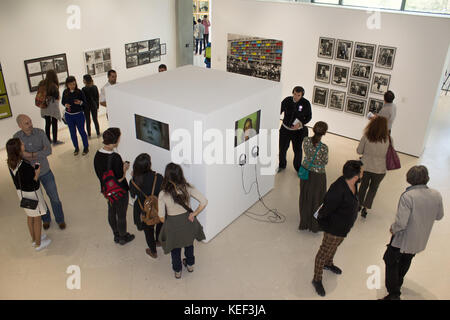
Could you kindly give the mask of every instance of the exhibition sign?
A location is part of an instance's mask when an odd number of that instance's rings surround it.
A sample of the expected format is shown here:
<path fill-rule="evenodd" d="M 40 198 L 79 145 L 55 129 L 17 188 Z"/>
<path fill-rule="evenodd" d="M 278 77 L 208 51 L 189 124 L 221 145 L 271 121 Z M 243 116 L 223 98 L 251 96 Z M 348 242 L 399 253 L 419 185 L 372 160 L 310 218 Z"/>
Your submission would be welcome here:
<path fill-rule="evenodd" d="M 4 78 L 2 68 L 0 63 L 0 119 L 4 119 L 7 118 L 12 117 L 12 113 L 7 93 L 6 86 Z"/>

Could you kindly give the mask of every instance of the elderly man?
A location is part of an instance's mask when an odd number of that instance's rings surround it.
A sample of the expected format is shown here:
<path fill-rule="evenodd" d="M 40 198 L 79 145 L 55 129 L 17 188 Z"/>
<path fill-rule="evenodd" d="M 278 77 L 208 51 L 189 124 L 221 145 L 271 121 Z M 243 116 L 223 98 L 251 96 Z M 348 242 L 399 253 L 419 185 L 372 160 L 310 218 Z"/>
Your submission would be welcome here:
<path fill-rule="evenodd" d="M 414 256 L 425 249 L 435 220 L 440 220 L 444 217 L 442 195 L 436 190 L 428 188 L 427 184 L 429 180 L 428 171 L 425 166 L 414 166 L 407 172 L 407 182 L 411 184 L 401 196 L 399 202 L 395 223 L 392 224 L 390 230 L 392 237 L 383 258 L 386 265 L 386 275 L 385 284 L 389 294 L 382 300 L 400 300 L 401 291 L 400 290 L 405 276 L 409 269 Z"/>
<path fill-rule="evenodd" d="M 62 205 L 58 193 L 54 176 L 49 166 L 47 158 L 52 152 L 51 145 L 43 129 L 33 128 L 32 121 L 27 115 L 22 114 L 17 116 L 17 123 L 21 130 L 14 134 L 14 138 L 19 138 L 24 143 L 25 151 L 23 156 L 25 160 L 29 162 L 34 166 L 35 163 L 40 163 L 40 167 L 41 169 L 39 178 L 47 194 L 50 199 L 53 212 L 56 221 L 62 231 L 66 227 Z M 49 210 L 42 218 L 43 227 L 46 231 L 50 226 L 51 218 Z"/>

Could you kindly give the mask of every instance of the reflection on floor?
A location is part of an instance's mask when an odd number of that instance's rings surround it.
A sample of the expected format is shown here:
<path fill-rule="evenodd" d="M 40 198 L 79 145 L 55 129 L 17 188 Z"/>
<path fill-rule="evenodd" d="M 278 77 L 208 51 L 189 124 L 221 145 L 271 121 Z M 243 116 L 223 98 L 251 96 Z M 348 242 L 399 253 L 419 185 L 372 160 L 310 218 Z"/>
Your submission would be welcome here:
<path fill-rule="evenodd" d="M 165 256 L 160 249 L 156 261 L 146 255 L 144 234 L 137 231 L 132 221 L 132 207 L 128 212 L 128 229 L 137 236 L 133 242 L 122 247 L 114 243 L 107 221 L 106 204 L 99 192 L 99 184 L 93 169 L 94 152 L 101 146 L 101 139 L 90 139 L 90 154 L 74 157 L 68 130 L 63 130 L 60 137 L 66 144 L 55 147 L 49 160 L 56 178 L 66 217 L 67 229 L 61 232 L 54 222 L 47 233 L 53 241 L 49 248 L 39 253 L 32 248 L 27 229 L 25 213 L 19 207 L 19 202 L 5 164 L 5 151 L 0 151 L 0 170 L 2 177 L 0 184 L 0 299 L 320 299 L 311 286 L 314 258 L 322 239 L 322 235 L 298 231 L 299 216 L 298 211 L 299 181 L 292 167 L 292 152 L 289 150 L 289 167 L 276 177 L 276 188 L 264 198 L 267 205 L 277 209 L 287 217 L 285 224 L 272 224 L 257 222 L 243 215 L 208 244 L 196 243 L 196 264 L 194 273 L 183 272 L 182 280 L 176 280 L 171 269 L 170 256 Z M 389 226 L 393 221 L 399 197 L 406 187 L 405 173 L 413 164 L 422 163 L 429 166 L 431 178 L 429 185 L 440 190 L 444 198 L 446 215 L 450 212 L 448 197 L 450 193 L 450 143 L 450 98 L 442 98 L 424 156 L 420 159 L 401 155 L 402 169 L 388 174 L 380 187 L 373 209 L 365 220 L 359 217 L 353 229 L 336 254 L 335 263 L 344 270 L 340 277 L 325 270 L 324 285 L 328 295 L 324 299 L 375 299 L 384 296 L 384 266 L 382 256 L 389 239 Z M 446 218 L 436 223 L 426 251 L 416 256 L 404 284 L 402 299 L 450 299 L 450 252 L 446 244 L 450 236 L 450 219 Z M 348 158 L 357 158 L 355 151 L 358 142 L 328 134 L 324 139 L 330 149 L 330 163 L 327 167 L 328 185 L 338 177 L 343 164 Z M 66 286 L 68 266 L 77 265 L 81 270 L 81 290 L 68 290 Z M 368 290 L 368 266 L 380 266 L 380 290 Z M 250 211 L 264 213 L 262 206 L 258 203 Z M 106 127 L 106 118 L 101 119 L 102 128 Z"/>

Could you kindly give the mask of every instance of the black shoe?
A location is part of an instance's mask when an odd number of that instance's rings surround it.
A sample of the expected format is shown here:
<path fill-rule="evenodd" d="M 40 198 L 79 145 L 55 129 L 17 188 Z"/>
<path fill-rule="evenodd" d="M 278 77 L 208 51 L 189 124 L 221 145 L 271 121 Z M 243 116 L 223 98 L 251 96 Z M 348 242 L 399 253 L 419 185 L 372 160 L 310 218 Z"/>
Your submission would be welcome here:
<path fill-rule="evenodd" d="M 328 270 L 336 274 L 342 274 L 342 270 L 338 267 L 334 265 L 330 265 L 330 266 L 325 265 L 324 268 L 326 270 Z"/>
<path fill-rule="evenodd" d="M 64 144 L 64 142 L 62 141 L 57 141 L 52 143 L 54 144 L 52 145 L 56 146 L 57 145 Z"/>
<path fill-rule="evenodd" d="M 187 264 L 187 260 L 185 257 L 182 262 L 183 262 L 183 264 L 187 269 L 189 273 L 190 271 L 190 273 L 194 271 L 193 268 L 193 266 L 188 266 Z"/>
<path fill-rule="evenodd" d="M 84 156 L 85 155 L 88 153 L 89 153 L 89 149 L 87 148 L 86 147 L 83 151 L 82 155 Z"/>
<path fill-rule="evenodd" d="M 79 149 L 78 148 L 74 150 L 74 156 L 77 156 L 79 153 Z"/>
<path fill-rule="evenodd" d="M 367 209 L 364 207 L 361 212 L 361 217 L 366 218 L 367 214 Z"/>
<path fill-rule="evenodd" d="M 119 243 L 122 245 L 124 245 L 129 242 L 133 241 L 135 238 L 135 236 L 131 234 L 127 233 L 122 239 L 120 239 Z"/>
<path fill-rule="evenodd" d="M 120 239 L 119 235 L 115 235 L 114 237 L 114 241 L 115 243 L 119 243 Z"/>
<path fill-rule="evenodd" d="M 313 279 L 312 283 L 318 295 L 322 296 L 322 298 L 326 294 L 323 286 L 322 281 L 314 281 Z"/>
<path fill-rule="evenodd" d="M 401 300 L 399 295 L 394 295 L 388 294 L 388 295 L 381 299 L 378 300 Z"/>
<path fill-rule="evenodd" d="M 43 228 L 44 230 L 48 230 L 50 226 L 50 222 L 43 222 Z"/>
<path fill-rule="evenodd" d="M 59 228 L 62 230 L 63 230 L 67 227 L 66 226 L 65 222 L 63 222 L 59 224 Z"/>

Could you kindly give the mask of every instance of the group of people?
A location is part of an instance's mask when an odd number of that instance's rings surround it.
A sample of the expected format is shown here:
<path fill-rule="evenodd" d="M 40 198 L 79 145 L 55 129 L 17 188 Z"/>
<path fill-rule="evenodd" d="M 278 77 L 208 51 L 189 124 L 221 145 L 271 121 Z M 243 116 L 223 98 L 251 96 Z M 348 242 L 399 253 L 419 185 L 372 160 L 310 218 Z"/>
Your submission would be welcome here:
<path fill-rule="evenodd" d="M 345 239 L 355 223 L 358 213 L 365 219 L 372 206 L 378 189 L 387 172 L 386 160 L 389 147 L 392 143 L 391 132 L 396 115 L 395 96 L 391 90 L 384 93 L 384 104 L 379 113 L 370 118 L 356 151 L 361 155 L 360 160 L 348 160 L 343 167 L 341 176 L 327 189 L 325 166 L 328 162 L 328 146 L 321 141 L 328 130 L 328 124 L 320 120 L 314 124 L 312 137 L 308 137 L 308 129 L 305 125 L 312 119 L 311 104 L 304 97 L 305 90 L 301 87 L 294 87 L 292 95 L 282 101 L 280 114 L 284 114 L 283 122 L 280 129 L 279 144 L 279 173 L 286 168 L 286 153 L 291 142 L 294 150 L 294 159 L 293 164 L 300 177 L 300 188 L 299 205 L 300 219 L 299 230 L 309 230 L 313 232 L 324 231 L 323 241 L 315 258 L 314 276 L 312 283 L 317 293 L 321 296 L 326 295 L 322 280 L 323 269 L 339 274 L 343 271 L 332 262 L 338 247 Z M 425 249 L 434 222 L 443 218 L 443 206 L 441 194 L 427 186 L 429 179 L 427 167 L 418 165 L 408 169 L 406 180 L 411 186 L 401 195 L 395 220 L 390 229 L 392 236 L 383 258 L 386 265 L 386 278 L 385 282 L 388 293 L 384 300 L 400 300 L 402 283 L 414 256 Z"/>
<path fill-rule="evenodd" d="M 203 50 L 206 49 L 209 43 L 209 28 L 211 25 L 207 15 L 203 15 L 203 20 L 199 18 L 196 22 L 194 17 L 193 22 L 193 28 L 195 43 L 195 55 L 201 55 Z"/>
<path fill-rule="evenodd" d="M 329 156 L 328 146 L 321 140 L 328 130 L 328 124 L 319 120 L 313 127 L 313 135 L 309 138 L 307 125 L 312 117 L 311 103 L 304 97 L 306 91 L 298 85 L 289 96 L 282 101 L 280 114 L 284 114 L 279 137 L 279 173 L 287 167 L 286 152 L 292 142 L 294 152 L 293 166 L 300 176 L 300 194 L 299 198 L 300 230 L 324 231 L 324 237 L 315 259 L 314 275 L 312 283 L 318 295 L 325 296 L 322 280 L 323 269 L 339 274 L 343 271 L 333 263 L 335 253 L 352 228 L 360 211 L 364 219 L 371 209 L 378 189 L 386 174 L 386 156 L 392 140 L 391 131 L 396 114 L 395 97 L 392 91 L 385 92 L 383 108 L 369 120 L 356 151 L 362 157 L 358 160 L 349 160 L 343 165 L 342 174 L 326 191 L 326 168 Z M 165 254 L 171 253 L 172 268 L 177 279 L 181 278 L 182 266 L 192 273 L 195 260 L 193 242 L 206 239 L 202 227 L 196 218 L 207 206 L 207 199 L 193 186 L 186 181 L 181 167 L 173 162 L 167 165 L 163 176 L 152 170 L 151 157 L 145 153 L 139 155 L 133 163 L 130 184 L 125 177 L 131 165 L 115 151 L 120 142 L 121 132 L 119 128 L 109 128 L 103 132 L 103 146 L 95 155 L 94 168 L 100 183 L 100 189 L 107 200 L 109 224 L 113 233 L 114 242 L 123 245 L 134 240 L 135 236 L 127 231 L 126 215 L 130 196 L 135 199 L 133 217 L 138 230 L 144 231 L 147 244 L 146 254 L 157 259 L 157 247 L 161 246 Z M 62 204 L 59 198 L 55 178 L 50 168 L 47 158 L 53 152 L 49 137 L 48 118 L 54 115 L 44 115 L 46 122 L 46 131 L 34 127 L 29 116 L 21 114 L 16 118 L 20 130 L 6 144 L 8 167 L 21 203 L 28 217 L 27 222 L 33 245 L 38 252 L 52 243 L 41 230 L 50 228 L 51 217 L 40 187 L 41 183 L 49 196 L 54 216 L 61 230 L 66 228 Z M 400 197 L 396 218 L 390 229 L 392 236 L 383 258 L 386 264 L 386 286 L 389 293 L 384 299 L 400 299 L 402 283 L 414 256 L 425 249 L 434 221 L 443 218 L 442 198 L 439 192 L 427 187 L 429 178 L 427 168 L 423 166 L 413 166 L 407 173 L 407 182 L 411 185 Z M 66 81 L 66 87 L 61 98 L 76 154 L 78 150 L 76 130 L 81 133 L 85 153 L 89 152 L 84 127 L 85 118 L 83 105 L 88 105 L 99 135 L 96 112 L 92 112 L 91 106 L 107 105 L 103 87 L 100 97 L 91 77 L 86 75 L 84 79 L 85 88 L 78 90 L 75 77 L 69 77 Z M 49 108 L 55 108 L 55 102 L 60 99 L 54 76 L 49 72 L 43 83 L 46 87 Z M 105 87 L 115 85 L 118 74 L 112 69 L 108 74 L 108 82 Z M 190 205 L 191 197 L 200 203 L 194 211 Z M 167 66 L 160 65 L 159 72 L 167 71 Z M 183 247 L 185 258 L 180 258 Z"/>

